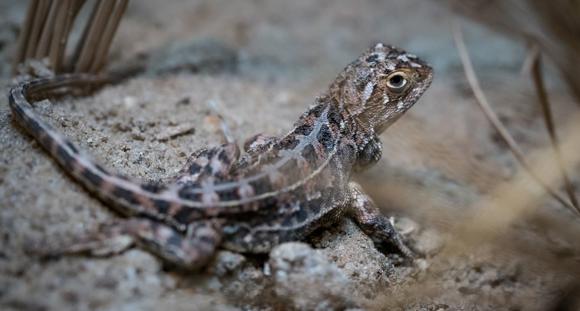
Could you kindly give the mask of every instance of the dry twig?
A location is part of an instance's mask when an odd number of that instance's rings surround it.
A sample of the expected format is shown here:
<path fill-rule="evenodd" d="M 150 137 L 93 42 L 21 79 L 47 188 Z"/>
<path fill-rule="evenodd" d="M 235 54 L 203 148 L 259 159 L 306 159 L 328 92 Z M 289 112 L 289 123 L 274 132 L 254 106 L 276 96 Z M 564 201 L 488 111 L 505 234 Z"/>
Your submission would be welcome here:
<path fill-rule="evenodd" d="M 66 59 L 66 49 L 73 25 L 82 7 L 86 4 L 86 0 L 32 0 L 29 6 L 27 14 L 19 40 L 17 52 L 14 58 L 13 69 L 13 74 L 18 74 L 19 65 L 30 60 L 48 60 L 47 64 L 54 74 L 74 71 L 79 72 L 96 73 L 103 68 L 113 39 L 128 4 L 128 0 L 108 0 L 96 1 L 81 37 L 72 56 Z"/>
<path fill-rule="evenodd" d="M 541 108 L 546 129 L 549 135 L 550 140 L 559 169 L 568 195 L 571 203 L 580 214 L 580 207 L 577 200 L 574 187 L 564 167 L 563 161 L 552 113 L 551 106 L 542 76 L 542 67 L 540 49 L 536 46 L 534 46 L 533 51 L 531 71 L 533 80 L 536 90 Z"/>
<path fill-rule="evenodd" d="M 478 104 L 494 127 L 508 146 L 516 159 L 520 164 L 538 184 L 542 186 L 546 192 L 550 194 L 555 199 L 568 208 L 580 214 L 579 210 L 556 191 L 546 184 L 532 168 L 524 156 L 522 150 L 502 123 L 491 107 L 480 86 L 465 45 L 462 32 L 460 27 L 457 22 L 454 26 L 453 32 L 456 46 L 462 62 L 466 77 L 470 85 Z"/>

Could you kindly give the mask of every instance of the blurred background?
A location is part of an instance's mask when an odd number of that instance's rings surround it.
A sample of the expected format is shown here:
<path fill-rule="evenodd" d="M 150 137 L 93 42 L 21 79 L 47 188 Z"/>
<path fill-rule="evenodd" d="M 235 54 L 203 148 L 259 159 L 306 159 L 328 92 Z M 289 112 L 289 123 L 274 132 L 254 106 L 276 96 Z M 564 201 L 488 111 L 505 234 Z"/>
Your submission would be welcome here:
<path fill-rule="evenodd" d="M 111 45 L 104 71 L 124 73 L 127 79 L 85 98 L 36 105 L 40 114 L 100 162 L 116 170 L 142 179 L 165 180 L 178 170 L 192 151 L 219 141 L 207 102 L 222 114 L 240 141 L 258 132 L 280 136 L 348 63 L 377 41 L 398 46 L 428 61 L 435 69 L 435 83 L 416 106 L 381 137 L 385 152 L 379 164 L 356 178 L 387 213 L 396 216 L 396 223 L 414 248 L 426 255 L 415 265 L 403 265 L 397 257 L 382 253 L 349 221 L 314 236 L 308 245 L 285 245 L 265 259 L 221 251 L 208 271 L 186 276 L 166 268 L 147 253 L 135 249 L 115 258 L 61 258 L 45 261 L 27 255 L 25 249 L 35 241 L 75 235 L 116 216 L 67 178 L 11 119 L 6 98 L 0 100 L 0 274 L 0 305 L 9 310 L 63 310 L 224 309 L 269 310 L 277 309 L 464 310 L 577 310 L 580 216 L 570 194 L 579 191 L 579 87 L 578 68 L 579 1 L 527 1 L 311 0 L 165 1 L 141 0 L 130 2 Z M 29 1 L 0 1 L 0 84 L 7 92 Z M 512 148 L 490 123 L 466 78 L 456 40 L 466 46 L 480 86 L 501 126 L 511 134 L 527 164 L 560 199 L 555 199 L 522 168 Z M 556 151 L 545 122 L 552 122 L 560 142 Z M 549 98 L 548 107 L 538 91 L 537 77 L 541 77 Z M 83 38 L 82 26 L 72 28 L 71 43 Z M 88 1 L 78 20 L 88 19 L 93 2 Z"/>

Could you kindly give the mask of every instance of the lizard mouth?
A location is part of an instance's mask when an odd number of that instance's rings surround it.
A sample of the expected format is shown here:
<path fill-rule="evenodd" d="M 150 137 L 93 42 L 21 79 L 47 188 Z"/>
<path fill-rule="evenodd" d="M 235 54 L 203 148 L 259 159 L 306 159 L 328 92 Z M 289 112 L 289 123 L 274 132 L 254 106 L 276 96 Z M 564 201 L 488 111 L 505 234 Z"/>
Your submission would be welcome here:
<path fill-rule="evenodd" d="M 419 87 L 416 88 L 416 91 L 411 94 L 412 98 L 410 98 L 410 100 L 413 104 L 417 102 L 423 94 L 430 86 L 433 80 L 433 71 L 431 67 L 427 65 L 426 64 L 424 69 L 419 70 L 419 72 L 421 79 L 419 79 L 418 83 L 417 83 Z"/>
<path fill-rule="evenodd" d="M 427 64 L 423 64 L 423 67 L 417 70 L 421 78 L 419 83 L 423 85 L 422 89 L 424 90 L 428 88 L 432 82 L 433 78 L 433 71 L 432 67 Z"/>

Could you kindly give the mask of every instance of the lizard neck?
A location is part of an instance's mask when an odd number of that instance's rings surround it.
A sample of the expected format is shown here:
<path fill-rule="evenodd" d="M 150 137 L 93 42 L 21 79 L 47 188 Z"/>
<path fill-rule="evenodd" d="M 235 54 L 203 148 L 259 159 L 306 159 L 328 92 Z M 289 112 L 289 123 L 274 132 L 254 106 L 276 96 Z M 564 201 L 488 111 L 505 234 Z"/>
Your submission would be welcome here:
<path fill-rule="evenodd" d="M 328 102 L 330 106 L 337 107 L 340 112 L 340 119 L 334 122 L 341 125 L 339 139 L 341 146 L 339 149 L 339 157 L 343 157 L 342 162 L 350 167 L 344 173 L 350 173 L 350 169 L 357 171 L 363 170 L 371 166 L 381 158 L 382 152 L 382 145 L 377 133 L 364 114 L 358 113 L 352 113 L 343 102 L 345 97 L 337 96 L 336 90 L 333 92 L 331 87 L 331 91 L 318 99 L 319 102 L 324 103 Z M 350 154 L 349 148 L 354 148 L 354 153 Z"/>

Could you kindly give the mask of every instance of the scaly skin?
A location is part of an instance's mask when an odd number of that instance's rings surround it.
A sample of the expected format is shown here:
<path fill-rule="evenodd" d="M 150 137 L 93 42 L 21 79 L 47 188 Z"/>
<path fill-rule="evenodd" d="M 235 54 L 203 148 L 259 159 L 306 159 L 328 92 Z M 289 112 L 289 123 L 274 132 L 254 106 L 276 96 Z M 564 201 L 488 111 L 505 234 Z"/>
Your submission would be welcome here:
<path fill-rule="evenodd" d="M 97 77 L 82 75 L 67 75 L 21 83 L 10 91 L 10 106 L 14 116 L 72 177 L 106 203 L 130 219 L 105 228 L 94 237 L 80 240 L 68 247 L 68 251 L 94 250 L 99 243 L 120 235 L 126 235 L 170 262 L 191 269 L 204 266 L 218 247 L 244 252 L 256 253 L 267 252 L 274 246 L 282 242 L 302 239 L 316 229 L 334 223 L 344 216 L 350 217 L 377 243 L 393 243 L 405 256 L 412 257 L 413 253 L 404 243 L 389 221 L 382 215 L 360 187 L 350 182 L 352 172 L 366 169 L 381 158 L 381 146 L 378 135 L 405 113 L 419 98 L 432 82 L 432 69 L 414 56 L 393 47 L 377 44 L 344 69 L 323 95 L 317 98 L 314 105 L 300 117 L 290 132 L 281 138 L 258 135 L 245 143 L 245 154 L 241 154 L 236 144 L 232 143 L 194 153 L 179 175 L 170 183 L 164 185 L 139 182 L 111 173 L 82 155 L 74 145 L 51 128 L 36 115 L 29 101 L 62 92 L 79 91 L 99 85 L 102 81 Z"/>

